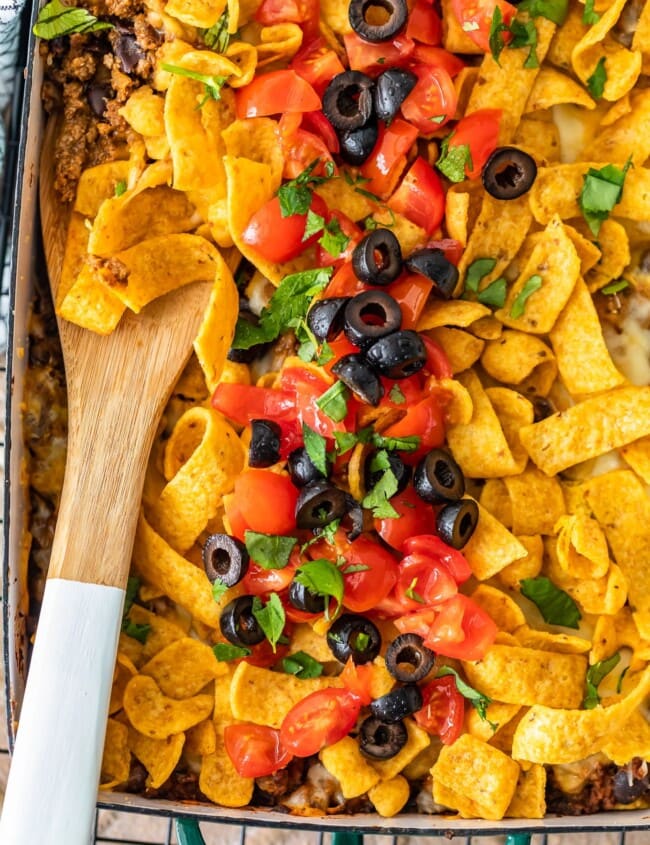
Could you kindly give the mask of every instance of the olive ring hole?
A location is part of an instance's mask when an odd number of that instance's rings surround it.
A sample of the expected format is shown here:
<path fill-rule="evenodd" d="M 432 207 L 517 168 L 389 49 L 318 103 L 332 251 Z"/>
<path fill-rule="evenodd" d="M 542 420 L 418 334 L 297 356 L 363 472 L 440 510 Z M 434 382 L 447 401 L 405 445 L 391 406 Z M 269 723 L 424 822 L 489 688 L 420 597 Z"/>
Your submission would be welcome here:
<path fill-rule="evenodd" d="M 514 163 L 510 162 L 495 172 L 494 177 L 497 184 L 503 188 L 516 188 L 524 176 L 522 169 Z"/>
<path fill-rule="evenodd" d="M 456 483 L 456 478 L 447 461 L 440 460 L 436 462 L 434 473 L 436 479 L 444 488 L 452 489 Z"/>
<path fill-rule="evenodd" d="M 382 326 L 386 325 L 388 318 L 387 312 L 380 303 L 370 303 L 359 310 L 359 316 L 364 323 L 369 326 Z"/>
<path fill-rule="evenodd" d="M 364 3 L 362 9 L 362 14 L 364 19 L 369 25 L 376 26 L 383 26 L 389 21 L 394 11 L 394 4 L 386 0 L 368 0 L 368 2 Z"/>

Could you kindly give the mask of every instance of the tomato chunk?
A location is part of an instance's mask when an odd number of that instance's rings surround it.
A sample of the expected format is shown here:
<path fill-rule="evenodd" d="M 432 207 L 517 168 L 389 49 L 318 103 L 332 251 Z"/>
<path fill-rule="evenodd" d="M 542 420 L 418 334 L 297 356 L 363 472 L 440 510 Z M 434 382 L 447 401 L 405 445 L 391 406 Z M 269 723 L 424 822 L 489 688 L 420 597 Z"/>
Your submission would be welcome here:
<path fill-rule="evenodd" d="M 280 729 L 280 739 L 282 746 L 298 757 L 307 757 L 317 753 L 325 746 L 334 744 L 348 734 L 357 721 L 361 706 L 360 698 L 346 688 L 328 688 L 310 694 L 291 709 L 284 719 Z"/>
<path fill-rule="evenodd" d="M 235 95 L 237 115 L 239 119 L 297 112 L 315 111 L 321 108 L 320 98 L 311 85 L 294 70 L 286 69 L 261 74 L 255 77 L 251 83 L 237 90 Z"/>
<path fill-rule="evenodd" d="M 247 469 L 236 478 L 234 489 L 234 498 L 242 518 L 251 530 L 266 534 L 289 535 L 295 528 L 295 509 L 298 496 L 298 492 L 288 477 L 265 469 Z"/>
<path fill-rule="evenodd" d="M 456 126 L 449 140 L 448 148 L 468 145 L 471 159 L 471 168 L 468 161 L 465 165 L 466 178 L 473 179 L 479 176 L 485 163 L 498 144 L 500 119 L 502 115 L 502 109 L 481 109 L 461 119 Z"/>
<path fill-rule="evenodd" d="M 416 64 L 411 68 L 418 78 L 416 85 L 401 105 L 401 110 L 404 118 L 412 124 L 424 135 L 430 135 L 453 118 L 457 107 L 457 95 L 451 76 L 445 68 L 424 64 Z"/>
<path fill-rule="evenodd" d="M 445 206 L 445 195 L 441 179 L 429 164 L 422 157 L 418 157 L 405 175 L 400 185 L 388 201 L 388 206 L 396 212 L 401 214 L 423 229 L 430 236 L 440 225 L 444 216 Z"/>
<path fill-rule="evenodd" d="M 437 613 L 425 639 L 425 645 L 440 654 L 465 660 L 480 660 L 492 644 L 498 632 L 498 627 L 491 617 L 470 598 L 458 593 L 457 595 L 437 607 Z"/>
<path fill-rule="evenodd" d="M 267 260 L 274 263 L 282 263 L 298 256 L 308 247 L 317 241 L 322 232 L 317 232 L 304 240 L 307 214 L 291 214 L 283 217 L 279 198 L 275 195 L 253 215 L 241 236 L 243 241 L 251 246 Z M 311 201 L 310 210 L 324 218 L 327 213 L 326 203 L 315 193 Z"/>
<path fill-rule="evenodd" d="M 486 53 L 490 51 L 489 37 L 495 8 L 499 8 L 505 25 L 509 26 L 516 12 L 516 7 L 505 0 L 452 0 L 451 7 L 454 14 L 464 32 Z M 512 36 L 508 33 L 504 33 L 504 42 L 508 43 Z"/>
<path fill-rule="evenodd" d="M 451 675 L 435 679 L 422 688 L 423 708 L 414 714 L 414 718 L 421 727 L 429 733 L 440 737 L 443 744 L 450 745 L 461 735 L 463 724 L 465 707 L 463 695 L 457 690 L 455 680 Z"/>
<path fill-rule="evenodd" d="M 270 727 L 248 723 L 240 723 L 226 726 L 224 730 L 224 742 L 226 751 L 239 775 L 243 777 L 254 778 L 261 777 L 272 774 L 287 765 L 294 756 L 289 751 L 282 747 L 279 731 Z"/>

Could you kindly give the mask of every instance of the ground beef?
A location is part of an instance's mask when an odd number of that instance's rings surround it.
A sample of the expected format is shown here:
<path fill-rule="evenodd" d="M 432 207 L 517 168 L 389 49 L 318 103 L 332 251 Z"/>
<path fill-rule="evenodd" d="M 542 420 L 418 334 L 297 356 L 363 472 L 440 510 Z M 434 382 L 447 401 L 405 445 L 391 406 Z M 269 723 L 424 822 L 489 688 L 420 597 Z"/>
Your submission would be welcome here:
<path fill-rule="evenodd" d="M 549 768 L 546 793 L 547 812 L 573 816 L 596 813 L 613 809 L 616 804 L 613 787 L 615 774 L 618 768 L 614 765 L 598 763 L 589 774 L 579 792 L 569 795 L 560 790 L 554 777 L 552 768 Z"/>
<path fill-rule="evenodd" d="M 294 758 L 286 768 L 268 776 L 257 778 L 255 782 L 256 798 L 252 800 L 252 804 L 263 806 L 275 806 L 286 796 L 303 783 L 305 772 L 308 767 L 308 761 L 301 758 Z"/>

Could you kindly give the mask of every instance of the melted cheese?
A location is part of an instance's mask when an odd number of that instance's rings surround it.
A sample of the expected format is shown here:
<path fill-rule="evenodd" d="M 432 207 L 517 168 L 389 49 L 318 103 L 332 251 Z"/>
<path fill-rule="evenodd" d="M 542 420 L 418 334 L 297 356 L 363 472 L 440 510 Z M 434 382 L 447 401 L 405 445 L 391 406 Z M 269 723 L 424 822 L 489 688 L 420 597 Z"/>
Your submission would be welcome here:
<path fill-rule="evenodd" d="M 620 331 L 608 324 L 603 325 L 604 337 L 615 365 L 633 384 L 641 386 L 650 384 L 650 300 L 637 294 L 633 294 L 630 299 L 628 314 L 621 322 Z"/>

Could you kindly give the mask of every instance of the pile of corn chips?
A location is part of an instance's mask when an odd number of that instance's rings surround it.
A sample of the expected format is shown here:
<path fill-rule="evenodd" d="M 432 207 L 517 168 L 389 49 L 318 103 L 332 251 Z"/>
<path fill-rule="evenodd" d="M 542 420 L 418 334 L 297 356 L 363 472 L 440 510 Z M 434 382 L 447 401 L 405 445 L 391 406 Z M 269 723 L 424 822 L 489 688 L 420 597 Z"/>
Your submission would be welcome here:
<path fill-rule="evenodd" d="M 650 389 L 647 370 L 638 379 L 621 355 L 613 359 L 600 316 L 627 299 L 629 315 L 650 295 L 650 276 L 638 259 L 650 242 L 650 3 L 646 2 L 628 45 L 613 34 L 626 0 L 598 0 L 590 7 L 596 22 L 585 23 L 585 4 L 572 0 L 564 24 L 536 17 L 538 68 L 526 66 L 527 48 L 503 50 L 498 61 L 476 48 L 443 0 L 445 48 L 475 58 L 456 78 L 460 117 L 485 108 L 502 109 L 499 144 L 519 146 L 534 157 L 539 171 L 531 190 L 516 200 L 495 200 L 476 178 L 448 188 L 444 233 L 464 246 L 459 268 L 462 283 L 472 276 L 475 295 L 427 302 L 417 328 L 443 347 L 455 372 L 449 390 L 447 442 L 479 505 L 479 525 L 463 552 L 473 572 L 468 593 L 499 625 L 497 640 L 481 661 L 449 661 L 473 687 L 491 700 L 485 719 L 472 709 L 459 739 L 446 747 L 407 718 L 408 742 L 395 758 L 379 763 L 366 759 L 352 735 L 321 751 L 321 764 L 338 781 L 344 800 L 366 795 L 381 816 L 393 816 L 407 805 L 413 784 L 431 775 L 437 810 L 470 818 L 542 818 L 548 768 L 592 759 L 624 766 L 634 757 L 650 758 L 650 725 L 639 708 L 650 692 Z M 303 680 L 277 671 L 216 660 L 220 611 L 239 589 L 235 586 L 216 602 L 201 563 L 201 544 L 209 533 L 226 530 L 224 501 L 247 462 L 247 437 L 210 406 L 210 394 L 223 382 L 251 383 L 250 368 L 226 360 L 238 314 L 238 295 L 232 274 L 243 256 L 256 268 L 255 280 L 278 285 L 286 275 L 315 265 L 311 249 L 287 264 L 270 264 L 242 240 L 243 229 L 283 182 L 284 157 L 274 118 L 236 119 L 233 91 L 269 68 L 284 67 L 302 43 L 302 30 L 292 23 L 264 27 L 252 21 L 257 3 L 228 0 L 230 43 L 223 54 L 199 46 L 198 28 L 212 26 L 224 12 L 224 2 L 153 0 L 150 8 L 170 36 L 160 49 L 153 83 L 136 90 L 121 111 L 136 136 L 128 159 L 101 164 L 83 172 L 72 214 L 57 310 L 60 316 L 101 334 L 113 331 L 127 307 L 136 312 L 173 288 L 197 281 L 214 280 L 214 293 L 190 363 L 173 394 L 150 459 L 133 559 L 139 588 L 127 620 L 147 638 L 122 633 L 113 684 L 102 776 L 104 789 L 124 785 L 134 757 L 148 770 L 147 787 L 160 788 L 180 765 L 198 770 L 201 794 L 226 808 L 248 805 L 255 782 L 238 774 L 224 748 L 224 728 L 240 720 L 277 728 L 293 705 L 317 689 L 341 684 L 335 675 Z M 628 169 L 620 199 L 594 239 L 578 202 L 586 175 L 610 165 Z M 549 623 L 522 593 L 522 582 L 546 578 L 573 600 L 581 620 L 572 629 Z M 329 205 L 357 222 L 383 211 L 340 177 L 316 188 Z M 322 621 L 297 624 L 288 650 L 331 662 Z M 322 0 L 322 33 L 336 50 L 347 29 L 347 2 Z M 424 231 L 398 214 L 391 220 L 405 256 L 428 241 Z M 205 99 L 202 82 L 164 70 L 169 64 L 206 75 L 228 77 L 219 99 Z M 502 308 L 480 303 L 477 295 L 500 278 L 508 289 Z M 372 681 L 377 696 L 391 689 L 394 682 L 378 656 Z M 608 72 L 601 97 L 593 99 L 587 84 L 602 59 Z M 589 679 L 596 677 L 596 706 L 584 707 Z M 612 670 L 602 677 L 592 669 L 609 661 Z M 443 128 L 428 142 L 434 145 L 449 132 Z"/>

